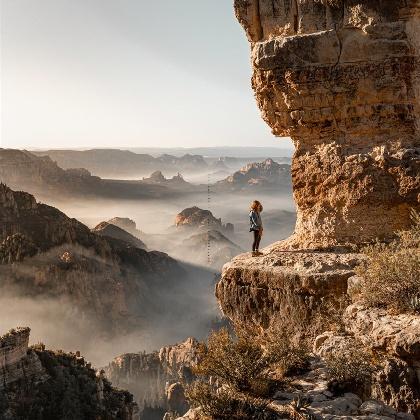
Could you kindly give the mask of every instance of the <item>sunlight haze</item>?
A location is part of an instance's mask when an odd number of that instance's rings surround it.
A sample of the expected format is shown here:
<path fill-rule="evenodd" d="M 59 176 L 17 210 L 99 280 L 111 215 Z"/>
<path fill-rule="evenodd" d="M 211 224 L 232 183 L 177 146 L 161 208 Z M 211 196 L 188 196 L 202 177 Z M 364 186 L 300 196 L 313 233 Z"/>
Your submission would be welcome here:
<path fill-rule="evenodd" d="M 261 119 L 250 84 L 249 47 L 244 34 L 235 18 L 231 2 L 224 0 L 165 0 L 157 2 L 138 0 L 42 0 L 1 0 L 2 51 L 1 94 L 2 116 L 1 147 L 24 148 L 139 147 L 251 146 L 277 146 L 291 148 L 289 139 L 276 139 Z"/>

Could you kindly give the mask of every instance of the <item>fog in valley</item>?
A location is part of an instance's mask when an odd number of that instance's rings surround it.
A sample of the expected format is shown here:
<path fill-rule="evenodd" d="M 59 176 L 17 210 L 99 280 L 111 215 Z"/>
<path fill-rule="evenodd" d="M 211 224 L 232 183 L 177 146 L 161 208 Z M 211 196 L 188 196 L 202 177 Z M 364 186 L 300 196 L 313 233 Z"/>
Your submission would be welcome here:
<path fill-rule="evenodd" d="M 210 331 L 228 323 L 220 311 L 213 292 L 223 265 L 239 254 L 250 251 L 253 237 L 249 230 L 249 207 L 253 200 L 260 200 L 265 208 L 262 214 L 264 229 L 261 248 L 289 236 L 294 230 L 295 214 L 291 190 L 289 157 L 268 159 L 243 156 L 236 158 L 190 156 L 176 157 L 168 155 L 163 158 L 147 157 L 147 169 L 140 165 L 136 171 L 138 156 L 133 153 L 128 158 L 135 161 L 131 167 L 122 165 L 120 171 L 113 151 L 107 152 L 107 159 L 94 155 L 93 161 L 71 160 L 61 151 L 57 161 L 41 152 L 37 153 L 0 149 L 0 175 L 2 181 L 15 191 L 20 190 L 33 194 L 40 205 L 29 214 L 34 218 L 26 228 L 32 242 L 38 239 L 32 224 L 38 223 L 39 233 L 50 237 L 40 250 L 14 263 L 1 265 L 2 290 L 0 301 L 0 329 L 4 331 L 17 326 L 31 326 L 31 343 L 43 342 L 48 348 L 74 352 L 78 351 L 96 367 L 106 366 L 118 355 L 143 351 L 151 352 L 165 346 L 181 342 L 190 337 L 205 339 Z M 64 227 L 73 225 L 70 242 L 55 241 Z M 17 171 L 10 170 L 10 160 L 14 160 Z M 82 167 L 86 163 L 88 168 L 74 170 L 68 166 Z"/>

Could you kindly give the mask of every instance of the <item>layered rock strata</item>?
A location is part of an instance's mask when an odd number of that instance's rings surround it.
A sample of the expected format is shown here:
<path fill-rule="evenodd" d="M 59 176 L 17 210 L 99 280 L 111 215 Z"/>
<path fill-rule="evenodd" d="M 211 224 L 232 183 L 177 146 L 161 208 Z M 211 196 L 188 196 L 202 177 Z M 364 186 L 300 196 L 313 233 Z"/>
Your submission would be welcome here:
<path fill-rule="evenodd" d="M 0 337 L 0 390 L 3 390 L 12 384 L 18 381 L 24 377 L 30 380 L 35 377 L 42 381 L 45 375 L 45 372 L 41 364 L 39 359 L 35 353 L 29 350 L 29 340 L 30 328 L 17 328 Z"/>
<path fill-rule="evenodd" d="M 299 310 L 307 312 L 310 308 L 323 300 L 333 300 L 347 294 L 347 280 L 354 275 L 354 270 L 361 260 L 360 254 L 316 251 L 285 251 L 282 247 L 282 243 L 277 243 L 263 250 L 265 255 L 257 258 L 251 258 L 249 254 L 243 254 L 235 258 L 224 266 L 222 278 L 216 287 L 216 294 L 224 314 L 235 322 L 267 328 L 272 322 L 276 322 L 282 317 L 287 317 Z"/>
<path fill-rule="evenodd" d="M 250 41 L 253 72 L 252 84 L 262 116 L 277 136 L 291 137 L 296 148 L 291 167 L 293 191 L 297 209 L 297 220 L 294 234 L 288 239 L 264 249 L 263 256 L 251 258 L 250 253 L 238 256 L 225 266 L 215 292 L 223 312 L 235 322 L 266 328 L 278 319 L 299 316 L 306 317 L 317 302 L 333 303 L 346 295 L 349 280 L 364 256 L 350 251 L 376 239 L 390 240 L 398 230 L 409 228 L 411 208 L 420 209 L 420 101 L 420 4 L 418 0 L 399 1 L 345 0 L 234 0 L 236 14 Z M 416 394 L 418 354 L 417 324 L 404 324 L 405 336 L 397 333 L 403 322 L 394 318 L 387 328 L 380 324 L 386 315 L 354 307 L 346 312 L 348 335 L 383 353 L 389 362 L 377 379 L 372 394 L 400 409 L 417 413 L 418 398 Z M 349 414 L 365 414 L 358 409 Z M 333 334 L 332 348 L 338 338 Z"/>
<path fill-rule="evenodd" d="M 377 1 L 369 0 L 235 0 L 236 15 L 244 28 L 251 44 L 253 72 L 252 83 L 262 115 L 277 136 L 291 136 L 296 148 L 292 166 L 293 189 L 298 213 L 295 234 L 291 243 L 297 246 L 319 247 L 368 241 L 377 238 L 389 238 L 398 230 L 408 227 L 410 207 L 419 207 L 420 179 L 420 135 L 419 131 L 420 61 L 420 8 L 418 0 L 401 1 L 397 0 Z"/>

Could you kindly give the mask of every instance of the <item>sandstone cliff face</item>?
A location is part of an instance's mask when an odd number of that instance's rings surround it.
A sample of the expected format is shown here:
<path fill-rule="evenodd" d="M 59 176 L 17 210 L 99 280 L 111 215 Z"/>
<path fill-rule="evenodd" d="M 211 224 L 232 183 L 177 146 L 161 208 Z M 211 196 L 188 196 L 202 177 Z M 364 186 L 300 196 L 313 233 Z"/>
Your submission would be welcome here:
<path fill-rule="evenodd" d="M 253 86 L 262 115 L 277 136 L 291 136 L 296 148 L 292 166 L 293 189 L 298 212 L 295 235 L 291 243 L 297 246 L 323 247 L 332 245 L 362 242 L 392 236 L 394 231 L 407 227 L 410 207 L 419 207 L 420 166 L 419 99 L 420 8 L 417 0 L 400 1 L 348 0 L 326 1 L 304 0 L 235 0 L 235 11 L 252 45 Z"/>
<path fill-rule="evenodd" d="M 264 256 L 257 258 L 250 258 L 249 254 L 242 254 L 224 266 L 222 278 L 216 287 L 216 295 L 224 314 L 234 321 L 246 325 L 266 328 L 281 317 L 286 318 L 301 306 L 303 311 L 310 311 L 312 306 L 324 300 L 332 301 L 344 295 L 347 290 L 347 281 L 354 273 L 354 269 L 360 262 L 361 258 L 359 254 L 325 252 L 285 251 L 277 244 L 264 249 Z"/>
<path fill-rule="evenodd" d="M 35 353 L 28 350 L 30 328 L 17 328 L 0 337 L 0 391 L 4 391 L 7 387 L 25 377 L 29 381 L 36 377 L 39 382 L 45 380 L 45 371 L 39 359 Z"/>
<path fill-rule="evenodd" d="M 419 208 L 420 194 L 419 72 L 420 68 L 420 3 L 416 0 L 398 1 L 344 0 L 235 0 L 235 12 L 250 41 L 253 70 L 253 86 L 262 115 L 277 136 L 291 136 L 296 148 L 292 163 L 292 181 L 297 210 L 297 221 L 294 236 L 266 248 L 261 257 L 251 258 L 249 254 L 238 256 L 224 267 L 222 277 L 215 290 L 223 312 L 236 323 L 266 328 L 280 319 L 287 325 L 287 319 L 306 318 L 318 304 L 334 305 L 338 299 L 347 299 L 355 267 L 363 261 L 364 255 L 349 251 L 377 238 L 390 239 L 396 231 L 410 227 L 410 208 Z M 316 340 L 316 351 L 321 357 L 350 338 L 360 340 L 368 348 L 384 356 L 386 360 L 369 393 L 396 408 L 419 415 L 419 335 L 418 318 L 388 316 L 380 311 L 351 306 L 345 311 L 346 336 L 329 333 Z"/>

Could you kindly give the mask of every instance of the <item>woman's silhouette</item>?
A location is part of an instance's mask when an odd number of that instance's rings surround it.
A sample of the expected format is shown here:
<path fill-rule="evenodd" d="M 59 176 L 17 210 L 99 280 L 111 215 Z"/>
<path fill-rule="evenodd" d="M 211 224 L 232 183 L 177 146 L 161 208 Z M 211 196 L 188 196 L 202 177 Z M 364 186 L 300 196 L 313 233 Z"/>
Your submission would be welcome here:
<path fill-rule="evenodd" d="M 253 232 L 254 236 L 252 247 L 252 255 L 254 256 L 263 255 L 259 251 L 259 247 L 263 231 L 263 226 L 261 217 L 261 213 L 263 210 L 263 205 L 258 201 L 256 200 L 251 203 L 249 216 L 250 218 L 250 232 Z"/>

